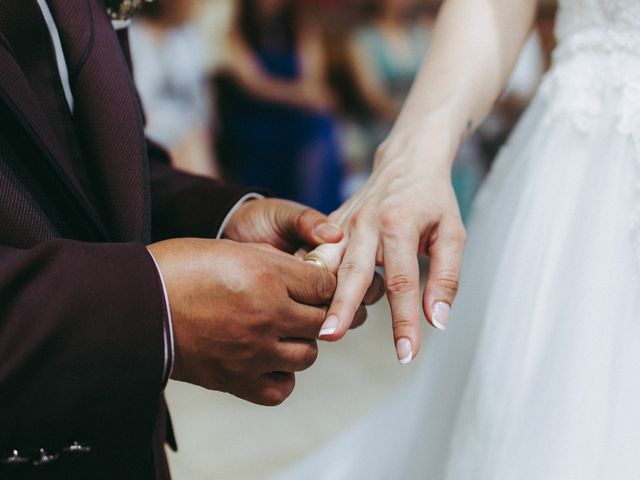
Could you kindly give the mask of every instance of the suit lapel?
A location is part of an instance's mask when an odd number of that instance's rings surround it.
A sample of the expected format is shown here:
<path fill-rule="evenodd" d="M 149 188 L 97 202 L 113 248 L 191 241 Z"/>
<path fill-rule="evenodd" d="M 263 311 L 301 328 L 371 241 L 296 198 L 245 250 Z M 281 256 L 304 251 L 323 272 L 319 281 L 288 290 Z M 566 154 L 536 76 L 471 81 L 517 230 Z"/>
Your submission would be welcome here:
<path fill-rule="evenodd" d="M 48 124 L 45 118 L 24 74 L 8 49 L 3 36 L 0 42 L 0 99 L 20 123 L 42 153 L 46 161 L 46 165 L 69 191 L 73 199 L 79 206 L 85 218 L 96 228 L 103 238 L 107 238 L 107 233 L 97 214 L 84 194 L 75 176 L 68 159 Z"/>
<path fill-rule="evenodd" d="M 149 224 L 149 199 L 146 144 L 141 110 L 129 71 L 117 37 L 103 8 L 97 0 L 82 0 L 71 2 L 67 0 L 49 0 L 49 4 L 59 30 L 70 73 L 70 79 L 75 101 L 74 115 L 85 158 L 89 160 L 96 179 L 101 183 L 96 190 L 108 208 L 106 213 L 109 229 L 118 240 L 148 240 Z"/>

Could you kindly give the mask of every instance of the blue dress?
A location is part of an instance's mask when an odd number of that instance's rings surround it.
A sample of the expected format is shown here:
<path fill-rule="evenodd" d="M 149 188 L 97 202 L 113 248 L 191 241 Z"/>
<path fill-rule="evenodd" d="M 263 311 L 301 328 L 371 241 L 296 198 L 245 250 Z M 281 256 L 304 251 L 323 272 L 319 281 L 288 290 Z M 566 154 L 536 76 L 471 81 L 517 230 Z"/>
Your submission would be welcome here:
<path fill-rule="evenodd" d="M 224 144 L 222 161 L 229 165 L 231 179 L 241 184 L 266 188 L 276 196 L 296 201 L 329 214 L 341 204 L 342 163 L 337 137 L 336 123 L 330 114 L 314 112 L 282 104 L 268 102 L 257 98 L 236 86 L 225 93 L 226 112 L 221 120 L 221 140 Z M 294 48 L 273 49 L 254 52 L 264 72 L 284 80 L 294 80 L 300 76 L 300 67 L 298 57 Z"/>

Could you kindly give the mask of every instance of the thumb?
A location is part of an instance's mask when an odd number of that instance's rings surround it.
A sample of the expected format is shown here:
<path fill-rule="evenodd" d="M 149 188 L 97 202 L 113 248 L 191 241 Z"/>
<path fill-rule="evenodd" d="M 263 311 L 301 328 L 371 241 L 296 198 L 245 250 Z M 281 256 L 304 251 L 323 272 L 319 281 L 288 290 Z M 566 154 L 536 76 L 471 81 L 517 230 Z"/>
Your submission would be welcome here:
<path fill-rule="evenodd" d="M 342 228 L 330 221 L 328 217 L 313 209 L 291 202 L 283 203 L 281 208 L 276 209 L 275 221 L 276 225 L 282 236 L 294 244 L 307 244 L 311 246 L 315 246 L 327 243 L 334 243 L 338 242 L 342 239 L 344 234 Z"/>

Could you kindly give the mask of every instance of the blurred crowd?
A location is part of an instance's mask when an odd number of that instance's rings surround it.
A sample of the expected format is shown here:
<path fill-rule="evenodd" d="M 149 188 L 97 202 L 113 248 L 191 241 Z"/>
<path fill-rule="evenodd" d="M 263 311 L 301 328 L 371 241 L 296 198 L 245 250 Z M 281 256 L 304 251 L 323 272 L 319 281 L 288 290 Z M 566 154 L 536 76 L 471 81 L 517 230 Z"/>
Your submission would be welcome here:
<path fill-rule="evenodd" d="M 278 196 L 307 204 L 329 213 L 362 184 L 371 171 L 376 149 L 390 130 L 429 46 L 431 31 L 437 11 L 437 3 L 418 0 L 157 0 L 147 5 L 130 30 L 135 77 L 146 113 L 147 135 L 170 150 L 175 166 L 198 174 L 222 177 L 229 181 L 267 189 Z M 463 216 L 467 214 L 475 192 L 498 149 L 532 97 L 548 62 L 539 33 L 534 30 L 525 48 L 510 83 L 490 117 L 462 147 L 451 173 Z"/>

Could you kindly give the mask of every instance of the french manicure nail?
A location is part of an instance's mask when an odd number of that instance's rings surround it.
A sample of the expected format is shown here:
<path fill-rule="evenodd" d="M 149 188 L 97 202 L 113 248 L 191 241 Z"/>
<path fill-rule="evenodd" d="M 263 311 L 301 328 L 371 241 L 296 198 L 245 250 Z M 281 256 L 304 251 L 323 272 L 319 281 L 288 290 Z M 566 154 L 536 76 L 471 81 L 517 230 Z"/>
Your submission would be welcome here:
<path fill-rule="evenodd" d="M 448 323 L 450 308 L 449 304 L 439 301 L 434 304 L 432 316 L 432 322 L 435 327 L 441 331 L 445 331 Z"/>
<path fill-rule="evenodd" d="M 409 339 L 405 338 L 402 338 L 397 341 L 396 347 L 397 355 L 400 364 L 404 365 L 409 363 L 413 360 L 413 355 L 411 343 Z"/>
<path fill-rule="evenodd" d="M 319 333 L 319 337 L 328 336 L 333 334 L 336 332 L 338 324 L 338 319 L 336 315 L 332 315 L 327 318 L 323 324 Z"/>
<path fill-rule="evenodd" d="M 331 223 L 321 223 L 314 228 L 314 234 L 321 238 L 332 238 L 339 234 L 341 230 L 339 226 L 335 224 Z"/>

